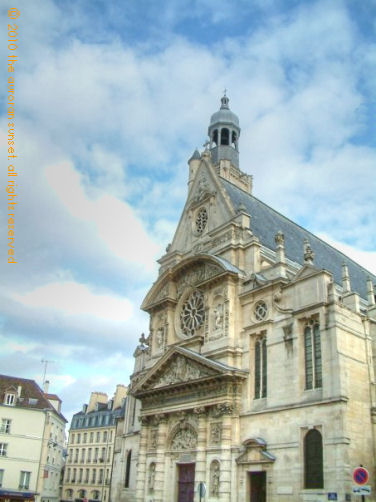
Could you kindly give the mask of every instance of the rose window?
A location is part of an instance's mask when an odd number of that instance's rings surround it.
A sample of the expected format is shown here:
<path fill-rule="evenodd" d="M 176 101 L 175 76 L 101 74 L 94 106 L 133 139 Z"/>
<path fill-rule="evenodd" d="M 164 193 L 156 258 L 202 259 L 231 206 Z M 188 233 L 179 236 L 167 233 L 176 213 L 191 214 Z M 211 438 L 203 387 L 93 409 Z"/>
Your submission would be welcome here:
<path fill-rule="evenodd" d="M 198 328 L 203 324 L 205 315 L 204 308 L 204 302 L 202 293 L 199 291 L 194 291 L 188 298 L 183 305 L 181 310 L 180 317 L 180 321 L 181 329 L 184 334 L 188 336 L 193 336 Z"/>
<path fill-rule="evenodd" d="M 208 216 L 206 208 L 202 208 L 198 211 L 195 222 L 196 227 L 196 231 L 199 235 L 200 234 L 202 233 L 206 225 L 208 220 Z"/>
<path fill-rule="evenodd" d="M 267 315 L 268 309 L 266 304 L 264 301 L 260 301 L 256 304 L 255 309 L 255 316 L 258 321 L 261 321 L 265 319 Z"/>

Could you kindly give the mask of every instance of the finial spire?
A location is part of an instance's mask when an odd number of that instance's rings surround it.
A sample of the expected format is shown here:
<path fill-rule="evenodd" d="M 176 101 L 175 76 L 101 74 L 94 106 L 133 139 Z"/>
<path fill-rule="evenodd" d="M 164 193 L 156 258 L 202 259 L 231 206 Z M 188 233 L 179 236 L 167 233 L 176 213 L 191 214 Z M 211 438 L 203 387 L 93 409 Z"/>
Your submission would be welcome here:
<path fill-rule="evenodd" d="M 312 249 L 308 240 L 309 239 L 304 239 L 304 263 L 312 265 L 313 263 L 315 254 Z"/>
<path fill-rule="evenodd" d="M 349 293 L 351 290 L 351 286 L 349 272 L 347 264 L 344 262 L 343 261 L 342 268 L 342 281 L 343 293 Z"/>
<path fill-rule="evenodd" d="M 368 301 L 368 305 L 371 306 L 375 305 L 375 297 L 373 283 L 370 277 L 368 277 L 367 280 L 367 291 Z"/>
<path fill-rule="evenodd" d="M 229 109 L 229 99 L 226 94 L 227 90 L 228 89 L 224 89 L 224 94 L 222 98 L 221 99 L 221 109 Z"/>

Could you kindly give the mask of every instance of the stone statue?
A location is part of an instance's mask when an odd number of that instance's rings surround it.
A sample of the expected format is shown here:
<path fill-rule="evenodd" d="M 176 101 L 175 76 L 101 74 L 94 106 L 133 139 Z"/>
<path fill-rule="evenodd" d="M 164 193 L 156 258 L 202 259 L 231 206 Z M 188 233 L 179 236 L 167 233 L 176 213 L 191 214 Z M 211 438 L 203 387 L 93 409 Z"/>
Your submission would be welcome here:
<path fill-rule="evenodd" d="M 219 487 L 220 473 L 220 469 L 219 462 L 215 460 L 211 463 L 210 472 L 210 495 L 216 497 L 220 496 L 219 495 Z"/>
<path fill-rule="evenodd" d="M 155 475 L 156 466 L 154 462 L 150 464 L 149 469 L 149 475 L 148 484 L 149 492 L 153 492 L 154 491 Z"/>

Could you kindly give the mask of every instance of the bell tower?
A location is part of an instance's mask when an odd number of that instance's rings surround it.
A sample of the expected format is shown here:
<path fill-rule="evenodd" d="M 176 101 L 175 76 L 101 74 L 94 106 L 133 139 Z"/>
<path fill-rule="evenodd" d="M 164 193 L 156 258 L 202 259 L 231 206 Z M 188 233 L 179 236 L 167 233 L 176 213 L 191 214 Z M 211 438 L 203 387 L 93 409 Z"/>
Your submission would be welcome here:
<path fill-rule="evenodd" d="M 231 111 L 229 107 L 229 99 L 226 95 L 226 90 L 221 100 L 221 106 L 219 110 L 211 116 L 210 124 L 208 130 L 210 150 L 212 161 L 214 165 L 219 164 L 221 160 L 227 160 L 235 167 L 239 169 L 239 159 L 238 142 L 240 134 L 239 120 L 236 114 Z"/>

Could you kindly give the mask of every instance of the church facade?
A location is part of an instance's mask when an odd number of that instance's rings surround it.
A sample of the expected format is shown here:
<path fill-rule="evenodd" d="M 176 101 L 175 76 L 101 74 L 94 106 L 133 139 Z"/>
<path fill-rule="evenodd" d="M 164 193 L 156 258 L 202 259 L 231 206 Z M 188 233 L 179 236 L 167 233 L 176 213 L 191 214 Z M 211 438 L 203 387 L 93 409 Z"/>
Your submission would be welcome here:
<path fill-rule="evenodd" d="M 119 455 L 124 461 L 118 462 L 111 493 L 114 500 L 144 502 L 242 502 L 325 501 L 329 495 L 335 500 L 359 500 L 353 492 L 352 470 L 362 464 L 371 473 L 368 485 L 374 490 L 376 410 L 374 384 L 374 361 L 376 329 L 376 310 L 373 286 L 376 277 L 332 247 L 272 209 L 252 195 L 252 177 L 240 171 L 238 147 L 240 131 L 238 117 L 230 110 L 228 97 L 223 96 L 219 110 L 212 115 L 209 127 L 209 141 L 203 153 L 195 152 L 189 162 L 188 196 L 173 240 L 160 260 L 160 273 L 141 306 L 150 314 L 150 334 L 142 337 L 135 353 L 135 369 L 132 375 Z"/>

